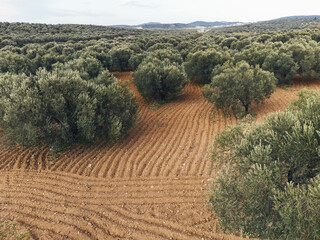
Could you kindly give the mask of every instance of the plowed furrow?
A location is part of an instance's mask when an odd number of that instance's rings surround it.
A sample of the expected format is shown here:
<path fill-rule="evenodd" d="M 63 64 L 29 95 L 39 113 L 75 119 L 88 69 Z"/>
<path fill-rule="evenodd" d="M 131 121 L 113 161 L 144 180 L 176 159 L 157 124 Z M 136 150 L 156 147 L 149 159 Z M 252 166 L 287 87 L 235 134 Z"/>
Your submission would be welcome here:
<path fill-rule="evenodd" d="M 134 130 L 129 137 L 125 139 L 125 140 L 122 144 L 115 147 L 115 150 L 110 152 L 104 162 L 101 166 L 102 171 L 102 177 L 107 177 L 114 176 L 117 172 L 117 166 L 119 166 L 119 161 L 124 161 L 129 162 L 130 160 L 123 155 L 132 156 L 134 151 L 137 151 L 137 142 L 143 142 L 148 135 L 151 130 L 149 128 L 154 121 L 155 115 L 153 114 L 148 114 L 145 116 L 140 116 L 138 124 L 138 128 L 141 130 L 138 132 Z M 132 175 L 132 169 L 130 169 L 128 175 Z M 126 142 L 129 141 L 129 145 L 128 142 Z"/>
<path fill-rule="evenodd" d="M 125 154 L 129 156 L 130 156 L 135 149 L 136 142 L 143 136 L 147 128 L 146 124 L 145 123 L 150 121 L 149 119 L 153 116 L 150 114 L 146 114 L 149 112 L 149 108 L 143 107 L 143 112 L 141 109 L 141 114 L 138 119 L 137 123 L 135 127 L 127 138 L 123 140 L 123 142 L 119 144 L 117 144 L 106 152 L 105 156 L 102 156 L 102 157 L 98 164 L 97 163 L 93 170 L 93 175 L 97 177 L 102 176 L 107 176 L 111 165 L 116 156 L 120 154 Z"/>
<path fill-rule="evenodd" d="M 63 183 L 70 186 L 74 185 L 78 186 L 84 182 L 93 186 L 99 186 L 103 187 L 110 186 L 118 187 L 125 186 L 123 187 L 140 186 L 144 186 L 159 185 L 163 186 L 170 185 L 183 185 L 187 186 L 192 185 L 197 185 L 203 183 L 206 185 L 205 181 L 209 179 L 205 177 L 196 176 L 174 177 L 176 178 L 168 177 L 144 177 L 128 178 L 108 179 L 104 179 L 92 177 L 85 177 L 74 174 L 72 174 L 61 172 L 44 171 L 40 172 L 34 171 L 31 170 L 27 172 L 20 170 L 12 170 L 10 171 L 0 171 L 2 173 L 2 177 L 7 176 L 15 177 L 15 181 L 33 181 L 35 177 L 39 181 L 48 181 L 59 184 Z"/>
<path fill-rule="evenodd" d="M 30 165 L 33 163 L 34 159 L 33 157 L 32 159 L 33 154 L 33 150 L 31 147 L 29 150 L 28 148 L 22 158 L 20 158 L 18 165 L 19 168 L 28 170 L 30 169 Z"/>
<path fill-rule="evenodd" d="M 201 138 L 197 138 L 197 135 L 200 135 L 202 137 L 205 135 L 210 135 L 210 132 L 203 132 L 199 131 L 199 123 L 200 119 L 202 119 L 201 115 L 203 112 L 203 108 L 207 103 L 203 100 L 201 104 L 194 104 L 196 110 L 193 111 L 194 118 L 190 121 L 190 126 L 188 126 L 188 137 L 181 137 L 182 140 L 188 140 L 186 141 L 181 141 L 179 145 L 181 149 L 180 148 L 181 153 L 172 156 L 172 158 L 177 159 L 176 161 L 172 161 L 168 162 L 166 170 L 160 175 L 170 176 L 171 171 L 175 175 L 180 175 L 183 170 L 188 168 L 192 163 L 197 161 L 196 157 L 190 158 L 188 152 L 191 147 L 194 152 L 194 146 L 198 147 L 203 145 L 203 142 Z M 191 139 L 195 140 L 194 145 L 191 145 Z M 202 152 L 202 157 L 204 158 L 206 152 Z M 206 159 L 200 159 L 204 161 Z M 200 89 L 197 90 L 200 91 Z"/>
<path fill-rule="evenodd" d="M 205 121 L 201 124 L 201 128 L 199 129 L 199 133 L 201 133 L 197 136 L 201 137 L 201 140 L 198 140 L 203 144 L 198 144 L 196 149 L 195 150 L 194 154 L 194 158 L 196 161 L 191 162 L 189 166 L 190 166 L 187 170 L 187 175 L 201 175 L 204 173 L 199 171 L 201 171 L 201 166 L 202 165 L 204 169 L 204 166 L 207 162 L 208 147 L 212 145 L 213 143 L 214 137 L 217 132 L 211 132 L 209 131 L 210 127 L 212 124 L 212 122 L 210 122 L 210 116 L 209 114 Z M 219 115 L 218 122 L 222 121 L 223 125 L 222 129 L 224 129 L 229 126 L 233 124 L 233 120 L 232 117 L 228 116 Z M 208 109 L 208 113 L 210 110 L 210 105 L 207 105 Z M 207 123 L 207 125 L 204 124 Z"/>
<path fill-rule="evenodd" d="M 72 240 L 72 239 L 76 240 L 76 239 L 71 237 L 71 236 L 64 235 L 57 232 L 52 229 L 44 228 L 41 227 L 36 223 L 31 224 L 24 220 L 14 220 L 18 223 L 22 225 L 26 228 L 27 228 L 29 232 L 31 235 L 32 239 L 37 240 L 46 238 L 47 239 L 68 239 Z"/>
<path fill-rule="evenodd" d="M 97 239 L 98 234 L 97 231 L 97 224 L 87 217 L 81 214 L 83 211 L 84 214 L 89 213 L 92 218 L 92 214 L 100 214 L 101 217 L 106 219 L 99 219 L 100 222 L 106 220 L 110 222 L 115 223 L 118 227 L 129 228 L 150 234 L 167 238 L 167 232 L 178 232 L 172 226 L 168 226 L 159 220 L 152 220 L 148 218 L 146 220 L 142 217 L 137 215 L 129 214 L 119 208 L 114 209 L 110 208 L 105 209 L 102 214 L 93 212 L 89 209 L 85 209 L 77 207 L 74 209 L 77 211 L 82 210 L 79 214 L 69 213 L 74 211 L 73 203 L 65 201 L 63 202 L 68 206 L 66 210 L 58 203 L 54 205 L 52 199 L 50 202 L 45 200 L 44 198 L 35 198 L 32 194 L 31 197 L 24 194 L 19 198 L 20 193 L 16 193 L 13 202 L 8 204 L 6 208 L 10 211 L 11 204 L 14 204 L 18 209 L 24 209 L 16 212 L 29 218 L 35 217 L 35 216 L 48 222 L 53 221 L 50 216 L 54 216 L 54 222 L 61 224 L 64 226 L 73 227 L 77 230 L 85 234 L 92 239 Z M 54 211 L 44 208 L 42 204 L 48 205 L 49 204 L 54 206 Z M 81 229 L 74 226 L 71 219 L 77 219 L 77 225 L 82 225 Z M 10 196 L 11 190 L 6 198 L 7 199 L 11 200 Z M 24 200 L 23 204 L 19 204 L 19 200 Z M 181 239 L 182 232 L 174 237 L 180 236 Z M 26 202 L 24 199 L 31 200 Z M 103 234 L 106 234 L 105 229 Z M 96 237 L 92 238 L 93 234 Z M 85 226 L 91 226 L 89 227 L 83 227 Z M 90 229 L 94 227 L 94 230 Z M 161 231 L 163 227 L 164 231 Z M 15 212 L 14 210 L 10 212 Z"/>
<path fill-rule="evenodd" d="M 88 166 L 90 163 L 91 158 L 90 157 L 95 154 L 97 154 L 97 151 L 99 151 L 99 148 L 102 147 L 103 143 L 101 142 L 97 144 L 90 147 L 84 147 L 84 151 L 80 154 L 74 157 L 74 159 L 70 162 L 68 164 L 63 171 L 69 172 L 72 173 L 77 173 L 77 170 L 84 164 L 86 164 Z"/>
<path fill-rule="evenodd" d="M 202 175 L 206 176 L 210 175 L 210 170 L 211 164 L 209 159 L 210 153 L 209 148 L 213 145 L 215 133 L 215 127 L 213 123 L 212 125 L 211 115 L 214 110 L 213 109 L 211 103 L 208 107 L 207 105 L 207 113 L 205 117 L 205 121 L 206 125 L 209 130 L 207 131 L 210 133 L 209 138 L 208 145 L 206 146 L 202 145 L 205 147 L 204 153 L 205 151 L 205 155 L 202 155 L 202 156 L 199 162 L 199 167 L 194 164 L 195 166 L 192 168 L 197 169 L 198 167 L 198 171 L 195 171 L 194 175 Z M 191 167 L 187 169 L 187 171 L 186 175 L 190 175 L 188 173 L 191 171 L 192 167 Z M 199 152 L 202 150 L 198 149 L 198 153 Z M 201 125 L 201 123 L 198 124 Z"/>
<path fill-rule="evenodd" d="M 91 148 L 92 150 L 87 154 L 82 157 L 79 162 L 75 164 L 73 162 L 72 165 L 74 165 L 73 168 L 71 168 L 70 172 L 75 173 L 81 175 L 86 175 L 87 171 L 90 171 L 91 168 L 94 163 L 95 158 L 99 157 L 101 149 L 102 151 L 103 149 L 103 148 L 107 147 L 107 145 L 104 141 L 97 144 Z"/>
<path fill-rule="evenodd" d="M 26 149 L 22 149 L 18 147 L 16 148 L 18 149 L 10 151 L 6 151 L 5 154 L 1 157 L 0 162 L 0 169 L 5 169 L 3 168 L 11 169 L 18 164 L 20 160 L 27 151 Z"/>
<path fill-rule="evenodd" d="M 155 116 L 151 114 L 150 113 L 149 106 L 144 106 L 139 119 L 138 125 L 138 129 L 131 135 L 134 137 L 132 137 L 130 142 L 127 147 L 124 145 L 122 146 L 124 150 L 122 153 L 118 153 L 117 155 L 117 159 L 124 159 L 125 161 L 124 165 L 120 171 L 119 175 L 122 177 L 127 175 L 127 176 L 131 177 L 135 175 L 134 172 L 134 167 L 135 161 L 133 160 L 135 155 L 135 154 L 140 150 L 136 148 L 136 141 L 140 141 L 138 140 L 145 141 L 143 139 L 149 128 L 150 123 L 152 122 Z"/>
<path fill-rule="evenodd" d="M 189 139 L 185 136 L 191 135 L 190 132 L 193 126 L 194 120 L 197 114 L 196 115 L 199 106 L 190 102 L 184 106 L 184 111 L 179 118 L 175 117 L 176 120 L 174 125 L 179 126 L 174 128 L 173 127 L 174 131 L 170 131 L 165 142 L 169 144 L 165 145 L 161 152 L 160 150 L 161 156 L 160 154 L 161 161 L 158 160 L 152 169 L 149 171 L 151 176 L 153 175 L 160 176 L 158 175 L 168 176 L 174 166 L 180 165 L 179 160 L 186 150 L 185 147 L 185 141 Z M 175 161 L 170 161 L 170 159 L 175 159 Z M 173 173 L 174 177 L 177 174 Z M 164 171 L 168 172 L 166 175 Z"/>
<path fill-rule="evenodd" d="M 96 150 L 98 149 L 98 146 L 92 146 L 90 147 L 82 145 L 83 146 L 79 146 L 79 151 L 75 154 L 69 154 L 71 155 L 63 154 L 66 155 L 49 169 L 56 170 L 58 170 L 66 172 L 70 172 L 73 173 L 73 171 L 76 167 L 77 170 L 79 168 L 79 164 L 83 163 L 83 158 L 85 158 L 89 163 L 89 159 L 86 159 L 85 156 L 92 154 Z M 71 157 L 66 157 L 69 156 Z"/>
<path fill-rule="evenodd" d="M 1 144 L 0 147 L 1 151 L 0 152 L 0 163 L 4 157 L 5 158 L 7 157 L 5 156 L 9 153 L 7 152 L 13 152 L 13 150 L 10 146 L 5 144 Z M 16 151 L 20 149 L 16 148 L 15 151 L 16 149 Z M 1 133 L 0 136 L 1 138 Z"/>
<path fill-rule="evenodd" d="M 28 212 L 34 212 L 47 217 L 47 219 L 51 217 L 55 219 L 55 221 L 59 223 L 62 222 L 70 226 L 74 225 L 75 219 L 77 224 L 77 225 L 81 225 L 83 230 L 93 236 L 93 235 L 97 236 L 98 235 L 105 236 L 107 232 L 104 225 L 101 223 L 104 216 L 98 212 L 83 207 L 79 204 L 74 204 L 73 201 L 69 201 L 65 199 L 60 199 L 50 198 L 50 202 L 46 196 L 40 195 L 39 196 L 33 193 L 19 192 L 9 191 L 6 197 L 10 204 L 14 204 L 18 208 Z M 51 210 L 48 206 L 55 209 Z M 10 194 L 14 195 L 14 197 L 10 196 Z"/>
<path fill-rule="evenodd" d="M 41 152 L 40 156 L 41 166 L 41 170 L 46 170 L 48 167 L 48 148 L 46 148 Z"/>
<path fill-rule="evenodd" d="M 105 205 L 117 205 L 121 203 L 132 204 L 136 204 L 138 205 L 143 203 L 146 204 L 183 203 L 195 203 L 204 201 L 204 195 L 195 193 L 193 191 L 187 192 L 188 191 L 184 191 L 177 193 L 173 192 L 164 192 L 172 195 L 170 196 L 153 192 L 146 194 L 142 192 L 136 193 L 138 192 L 125 193 L 123 194 L 119 193 L 119 196 L 115 195 L 111 198 L 107 197 L 108 196 L 103 197 L 95 196 L 95 200 L 101 202 L 105 201 L 109 202 Z M 41 188 L 40 187 L 35 190 L 46 192 L 46 196 L 47 195 L 51 197 L 58 196 L 63 197 L 67 197 L 73 200 L 73 201 L 77 201 L 77 198 L 81 198 L 83 201 L 90 202 L 93 196 L 89 194 L 84 195 L 84 194 L 77 193 L 67 194 L 63 192 L 56 190 L 52 190 Z M 0 190 L 1 194 L 5 193 Z M 118 197 L 119 199 L 115 198 Z"/>
<path fill-rule="evenodd" d="M 196 122 L 198 126 L 197 131 L 193 135 L 195 140 L 195 144 L 192 152 L 193 154 L 193 161 L 188 162 L 185 167 L 180 174 L 188 176 L 199 175 L 203 175 L 202 169 L 200 167 L 202 162 L 205 165 L 207 162 L 207 158 L 206 160 L 208 146 L 212 143 L 211 140 L 214 136 L 214 132 L 210 131 L 211 126 L 217 123 L 214 123 L 207 120 L 210 119 L 210 114 L 213 108 L 212 104 L 204 102 L 201 108 L 204 110 L 199 114 L 204 114 L 203 117 L 199 117 Z"/>
<path fill-rule="evenodd" d="M 8 218 L 13 217 L 19 220 L 19 218 L 26 219 L 31 222 L 36 222 L 40 227 L 44 228 L 46 227 L 50 229 L 55 228 L 60 229 L 58 230 L 65 233 L 62 234 L 67 236 L 71 235 L 72 238 L 80 239 L 97 239 L 92 236 L 92 234 L 76 226 L 77 225 L 67 223 L 62 220 L 58 220 L 57 218 L 50 218 L 47 216 L 40 216 L 40 214 L 36 213 L 35 213 L 31 210 L 29 211 L 25 210 L 23 206 L 21 206 L 18 211 L 16 206 L 11 207 L 10 205 L 4 209 L 1 210 L 1 212 L 4 216 L 8 216 Z M 74 234 L 69 230 L 71 229 L 75 229 L 79 234 Z M 62 229 L 61 226 L 65 226 Z M 26 208 L 28 207 L 27 205 Z"/>
<path fill-rule="evenodd" d="M 131 155 L 128 161 L 135 161 L 134 168 L 130 171 L 133 171 L 134 176 L 142 176 L 145 174 L 142 174 L 146 166 L 151 160 L 152 157 L 156 156 L 160 153 L 160 149 L 162 145 L 166 143 L 166 138 L 172 129 L 174 120 L 183 112 L 183 108 L 181 106 L 182 103 L 179 101 L 177 101 L 172 103 L 166 104 L 156 111 L 152 113 L 155 117 L 153 122 L 150 126 L 149 136 L 147 135 L 145 136 L 149 138 L 145 140 L 146 145 L 140 145 L 136 150 L 136 155 Z M 175 105 L 179 106 L 175 112 L 173 106 L 171 105 Z"/>
<path fill-rule="evenodd" d="M 162 232 L 163 236 L 166 236 L 168 240 L 169 238 L 175 239 L 188 238 L 192 237 L 198 239 L 200 239 L 205 236 L 209 236 L 213 237 L 213 234 L 208 232 L 205 233 L 197 231 L 197 229 L 186 229 L 182 226 L 178 224 L 168 221 L 165 222 L 161 219 L 149 218 L 142 215 L 135 214 L 122 208 L 118 207 L 111 207 L 113 211 L 119 215 L 120 215 L 125 219 L 130 219 L 133 221 L 138 221 L 141 225 L 139 226 L 146 227 L 149 229 L 155 229 L 155 232 Z M 167 233 L 169 232 L 170 234 Z"/>
<path fill-rule="evenodd" d="M 60 170 L 64 170 L 68 165 L 74 158 L 76 156 L 79 154 L 83 153 L 85 151 L 84 148 L 86 148 L 82 145 L 76 145 L 71 149 L 63 153 L 58 157 L 54 156 L 50 156 L 50 165 L 49 169 L 53 171 Z"/>
<path fill-rule="evenodd" d="M 119 169 L 117 177 L 134 176 L 142 176 L 137 173 L 135 166 L 139 163 L 139 156 L 140 152 L 146 150 L 143 148 L 137 148 L 136 145 L 128 149 L 126 148 L 127 151 L 124 151 L 120 154 L 116 156 L 117 168 Z M 154 135 L 156 130 L 163 125 L 162 121 L 161 116 L 165 116 L 168 114 L 165 106 L 163 106 L 155 112 L 149 113 L 151 112 L 146 112 L 146 115 L 140 125 L 144 125 L 143 129 L 139 130 L 142 135 L 138 135 L 137 141 L 145 142 L 152 146 L 148 139 L 150 135 Z M 115 175 L 111 175 L 111 177 L 115 177 Z M 146 146 L 144 147 L 150 149 L 150 148 Z M 118 161 L 121 159 L 123 161 Z"/>
<path fill-rule="evenodd" d="M 39 168 L 42 169 L 42 155 L 46 152 L 47 148 L 48 147 L 43 146 L 42 149 L 35 149 L 32 154 L 31 157 L 30 162 L 31 160 L 30 167 L 33 170 L 38 170 Z"/>
<path fill-rule="evenodd" d="M 181 136 L 186 133 L 189 122 L 187 118 L 189 115 L 188 113 L 192 110 L 191 106 L 188 111 L 180 111 L 175 113 L 174 119 L 168 123 L 171 127 L 161 135 L 159 141 L 161 144 L 156 146 L 153 150 L 148 153 L 144 158 L 149 160 L 142 166 L 138 170 L 138 175 L 149 176 L 159 176 L 161 169 L 166 167 L 170 158 L 170 152 L 175 151 L 181 152 L 181 149 L 179 149 L 179 140 L 181 140 Z"/>
<path fill-rule="evenodd" d="M 49 189 L 56 188 L 62 188 L 67 190 L 67 191 L 76 189 L 79 191 L 83 190 L 88 192 L 88 187 L 92 192 L 101 193 L 108 193 L 109 191 L 116 192 L 120 192 L 125 190 L 130 192 L 131 190 L 134 192 L 139 190 L 148 192 L 151 191 L 172 190 L 178 190 L 178 191 L 203 189 L 207 187 L 207 183 L 208 183 L 210 179 L 205 180 L 205 179 L 190 180 L 186 181 L 183 179 L 175 181 L 157 181 L 143 182 L 139 183 L 138 181 L 133 180 L 120 183 L 112 183 L 114 182 L 107 183 L 107 182 L 99 184 L 91 183 L 89 179 L 89 181 L 79 181 L 75 179 L 74 183 L 69 183 L 65 181 L 61 184 L 62 179 L 58 178 L 55 179 L 53 178 L 43 176 L 43 178 L 39 177 L 39 175 L 33 178 L 24 178 L 18 179 L 13 175 L 6 175 L 6 177 L 14 178 L 17 183 L 22 184 L 28 184 L 29 186 L 38 185 L 42 187 L 48 187 Z M 33 174 L 31 171 L 28 173 Z"/>
<path fill-rule="evenodd" d="M 49 216 L 54 216 L 54 222 L 67 226 L 75 227 L 72 223 L 72 219 L 77 219 L 77 224 L 83 226 L 89 225 L 89 228 L 82 227 L 81 231 L 77 227 L 76 230 L 83 232 L 90 236 L 90 235 L 99 236 L 97 229 L 102 231 L 102 236 L 106 233 L 102 226 L 107 224 L 104 221 L 116 223 L 118 227 L 131 228 L 136 231 L 139 230 L 145 233 L 151 234 L 156 236 L 160 236 L 166 239 L 172 238 L 177 239 L 187 239 L 191 237 L 200 238 L 204 236 L 213 236 L 213 233 L 209 232 L 205 233 L 192 228 L 185 230 L 184 227 L 178 224 L 167 221 L 165 222 L 161 219 L 150 218 L 132 213 L 133 212 L 126 211 L 120 207 L 107 207 L 102 213 L 90 210 L 89 207 L 93 205 L 86 202 L 87 208 L 81 207 L 73 200 L 69 201 L 65 199 L 62 202 L 59 197 L 57 200 L 53 197 L 40 195 L 38 196 L 33 193 L 18 191 L 8 191 L 5 199 L 9 200 L 8 210 L 12 204 L 23 210 L 19 213 L 30 218 L 30 212 L 45 216 L 47 217 L 42 218 L 46 221 L 52 221 Z M 55 209 L 53 212 L 45 207 L 49 205 Z M 14 196 L 11 203 L 11 194 Z M 95 222 L 92 218 L 98 218 Z M 20 201 L 25 202 L 20 205 Z M 96 223 L 98 222 L 103 222 L 103 224 Z M 72 212 L 80 212 L 77 214 Z M 95 230 L 91 230 L 92 227 Z"/>

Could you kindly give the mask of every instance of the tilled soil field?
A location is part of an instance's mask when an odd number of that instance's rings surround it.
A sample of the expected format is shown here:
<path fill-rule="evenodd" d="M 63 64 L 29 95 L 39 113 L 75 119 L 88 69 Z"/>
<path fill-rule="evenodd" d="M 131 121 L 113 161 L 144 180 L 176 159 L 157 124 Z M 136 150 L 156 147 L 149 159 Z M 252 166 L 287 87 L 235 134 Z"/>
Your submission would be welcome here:
<path fill-rule="evenodd" d="M 188 85 L 179 99 L 164 105 L 154 111 L 150 111 L 150 105 L 143 102 L 131 83 L 131 87 L 135 92 L 140 106 L 138 122 L 127 137 L 113 146 L 101 141 L 89 146 L 79 145 L 59 155 L 51 155 L 46 147 L 27 149 L 17 146 L 7 145 L 4 135 L 0 135 L 0 218 L 14 220 L 30 231 L 34 239 L 242 239 L 235 236 L 219 233 L 217 220 L 212 214 L 207 202 L 209 181 L 216 175 L 211 170 L 211 163 L 208 159 L 208 154 L 216 133 L 220 132 L 228 126 L 237 122 L 233 116 L 225 117 L 210 104 L 203 99 L 200 87 L 196 85 Z M 316 82 L 296 83 L 288 89 L 278 89 L 264 104 L 254 105 L 253 109 L 257 114 L 257 122 L 261 122 L 265 116 L 271 112 L 285 109 L 286 105 L 295 98 L 298 91 L 303 88 L 318 89 L 320 85 Z M 121 73 L 116 76 L 122 80 L 131 80 L 130 73 Z"/>

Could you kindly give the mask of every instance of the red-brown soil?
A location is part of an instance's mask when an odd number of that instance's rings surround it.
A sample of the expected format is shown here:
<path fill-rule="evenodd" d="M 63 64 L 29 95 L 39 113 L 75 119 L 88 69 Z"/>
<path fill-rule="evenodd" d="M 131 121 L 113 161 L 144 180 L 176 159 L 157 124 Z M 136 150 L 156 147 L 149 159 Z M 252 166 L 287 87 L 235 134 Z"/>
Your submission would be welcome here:
<path fill-rule="evenodd" d="M 235 124 L 236 120 L 232 117 L 225 117 L 210 104 L 203 99 L 200 87 L 196 85 L 188 85 L 179 99 L 164 105 L 154 111 L 150 111 L 150 105 L 143 101 L 131 83 L 131 87 L 135 92 L 140 106 L 138 120 L 128 137 L 112 146 L 104 142 L 97 142 L 90 146 L 76 146 L 58 156 L 50 155 L 46 147 L 27 149 L 6 144 L 4 135 L 0 135 L 0 217 L 16 221 L 29 230 L 35 239 L 242 239 L 238 237 L 219 233 L 217 219 L 212 215 L 207 203 L 208 186 L 215 173 L 210 170 L 211 163 L 208 159 L 208 152 L 216 134 L 231 124 Z M 294 99 L 298 90 L 303 88 L 318 89 L 320 85 L 316 82 L 309 82 L 305 84 L 296 83 L 286 90 L 280 88 L 263 104 L 253 106 L 259 123 L 270 112 L 284 109 L 288 103 Z M 130 73 L 121 73 L 116 76 L 122 80 L 131 80 Z"/>

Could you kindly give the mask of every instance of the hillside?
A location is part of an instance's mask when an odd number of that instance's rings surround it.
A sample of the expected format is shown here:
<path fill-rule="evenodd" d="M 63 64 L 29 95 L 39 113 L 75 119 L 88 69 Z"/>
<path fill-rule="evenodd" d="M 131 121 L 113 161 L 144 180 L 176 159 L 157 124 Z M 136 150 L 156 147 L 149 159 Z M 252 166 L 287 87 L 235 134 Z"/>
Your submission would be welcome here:
<path fill-rule="evenodd" d="M 224 28 L 214 29 L 214 31 L 238 32 L 257 32 L 272 31 L 291 30 L 304 29 L 312 27 L 317 26 L 320 24 L 320 15 L 315 15 L 317 16 L 295 16 L 285 17 L 267 21 L 263 21 L 254 23 L 246 24 L 241 26 Z"/>
<path fill-rule="evenodd" d="M 158 22 L 153 22 L 136 25 L 116 25 L 112 27 L 132 28 L 155 29 L 183 29 L 199 27 L 212 28 L 215 30 L 222 31 L 273 31 L 286 30 L 303 29 L 311 27 L 320 24 L 320 15 L 311 15 L 309 16 L 291 16 L 283 17 L 271 20 L 258 22 L 249 23 L 245 23 L 238 21 L 231 22 L 223 21 L 205 22 L 207 21 L 197 21 L 189 23 L 173 23 L 165 24 Z"/>
<path fill-rule="evenodd" d="M 240 22 L 234 22 L 218 21 L 212 22 L 198 21 L 194 21 L 196 22 L 186 23 L 170 23 L 166 24 L 155 22 L 147 23 L 136 25 L 116 25 L 112 27 L 119 27 L 134 28 L 138 28 L 140 27 L 144 29 L 181 29 L 199 27 L 206 27 L 210 28 L 215 27 L 228 26 L 238 24 L 244 24 Z"/>

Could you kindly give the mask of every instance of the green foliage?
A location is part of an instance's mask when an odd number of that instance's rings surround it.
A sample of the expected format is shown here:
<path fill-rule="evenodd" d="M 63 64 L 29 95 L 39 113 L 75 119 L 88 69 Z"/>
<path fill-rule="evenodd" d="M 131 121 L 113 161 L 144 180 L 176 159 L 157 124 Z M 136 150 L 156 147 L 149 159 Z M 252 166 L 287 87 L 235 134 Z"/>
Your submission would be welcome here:
<path fill-rule="evenodd" d="M 53 72 L 49 72 L 43 69 L 39 70 L 35 76 L 29 77 L 23 74 L 18 75 L 8 74 L 0 76 L 0 90 L 1 94 L 0 105 L 0 123 L 6 135 L 11 141 L 25 145 L 37 145 L 44 142 L 53 147 L 61 147 L 74 142 L 90 142 L 95 141 L 96 137 L 101 136 L 113 142 L 125 134 L 130 127 L 134 124 L 136 117 L 137 107 L 133 93 L 130 92 L 127 87 L 120 84 L 106 71 L 102 72 L 100 76 L 88 80 L 81 78 L 78 71 L 67 69 L 63 66 L 57 66 Z"/>
<path fill-rule="evenodd" d="M 225 131 L 217 136 L 212 156 L 213 160 L 221 170 L 221 166 L 225 167 L 214 181 L 212 187 L 210 201 L 216 214 L 220 217 L 222 226 L 227 230 L 252 237 L 275 239 L 316 239 L 319 234 L 319 201 L 320 191 L 319 186 L 320 160 L 319 147 L 320 139 L 319 135 L 320 117 L 320 98 L 319 93 L 302 91 L 300 99 L 293 104 L 286 112 L 271 114 L 262 125 L 241 126 Z"/>
<path fill-rule="evenodd" d="M 162 61 L 156 58 L 152 58 L 154 59 L 149 59 L 141 64 L 133 75 L 133 80 L 139 92 L 145 99 L 150 100 L 166 100 L 170 98 L 174 97 L 180 94 L 183 88 L 187 83 L 187 79 L 183 67 L 182 67 L 176 63 L 171 63 L 167 58 Z"/>
<path fill-rule="evenodd" d="M 150 47 L 149 47 L 147 51 L 152 52 L 157 50 L 161 50 L 172 49 L 175 47 L 170 43 L 157 43 L 155 44 Z"/>
<path fill-rule="evenodd" d="M 129 70 L 129 60 L 133 52 L 128 46 L 122 46 L 118 47 L 118 46 L 111 49 L 108 54 L 110 57 L 111 70 L 114 71 L 120 71 Z"/>
<path fill-rule="evenodd" d="M 102 65 L 100 61 L 95 58 L 91 57 L 86 57 L 88 58 L 81 58 L 73 60 L 70 61 L 64 64 L 59 64 L 52 66 L 54 67 L 63 68 L 67 71 L 69 69 L 79 72 L 80 75 L 82 79 L 88 80 L 94 78 L 98 76 L 102 69 Z"/>
<path fill-rule="evenodd" d="M 266 57 L 264 62 L 262 66 L 264 70 L 266 70 L 270 72 L 273 72 L 278 81 L 278 85 L 290 84 L 295 74 L 297 73 L 298 67 L 297 63 L 294 62 L 292 55 L 292 53 L 283 51 L 273 51 Z"/>
<path fill-rule="evenodd" d="M 315 62 L 314 71 L 316 74 L 315 78 L 316 77 L 318 79 L 320 79 L 320 47 L 319 45 L 316 49 L 315 47 Z"/>
<path fill-rule="evenodd" d="M 177 63 L 180 65 L 181 65 L 183 61 L 181 56 L 178 51 L 174 50 L 166 49 L 159 49 L 149 53 L 146 58 L 147 58 L 146 61 L 153 60 L 151 59 L 156 58 L 162 61 L 166 59 L 167 59 L 172 63 Z"/>
<path fill-rule="evenodd" d="M 161 107 L 163 105 L 169 101 L 167 100 L 163 100 L 165 101 L 155 101 L 151 104 L 150 109 L 150 111 L 155 111 Z"/>
<path fill-rule="evenodd" d="M 180 53 L 184 61 L 186 59 L 188 54 L 189 54 L 190 51 L 193 47 L 194 46 L 192 42 L 188 41 L 184 41 L 180 42 L 176 48 Z"/>
<path fill-rule="evenodd" d="M 0 72 L 10 72 L 18 74 L 19 73 L 23 73 L 30 74 L 32 70 L 32 64 L 30 60 L 25 56 L 17 53 L 7 52 L 0 52 Z"/>
<path fill-rule="evenodd" d="M 38 43 L 57 42 L 80 41 L 87 41 L 99 39 L 113 39 L 117 37 L 124 37 L 129 35 L 132 36 L 139 35 L 143 32 L 135 29 L 120 28 L 100 26 L 89 25 L 69 24 L 60 24 L 56 25 L 44 24 L 16 23 L 1 22 L 0 25 L 0 36 L 5 36 L 0 45 L 5 46 L 9 44 L 13 45 L 22 46 L 29 43 Z M 144 31 L 144 33 L 148 33 L 148 31 Z"/>
<path fill-rule="evenodd" d="M 316 62 L 315 49 L 313 48 L 317 46 L 316 42 L 310 41 L 308 42 L 304 40 L 299 40 L 297 41 L 290 41 L 292 42 L 288 47 L 291 51 L 292 52 L 294 61 L 298 64 L 299 68 L 297 69 L 297 73 L 302 74 L 304 77 L 309 78 L 312 74 L 312 70 L 314 69 Z"/>
<path fill-rule="evenodd" d="M 129 66 L 132 70 L 136 70 L 141 63 L 144 59 L 146 54 L 144 53 L 138 53 L 140 54 L 135 54 L 131 55 L 131 56 L 128 62 Z"/>
<path fill-rule="evenodd" d="M 310 99 L 320 97 L 320 92 L 316 91 L 311 91 L 304 88 L 298 92 L 298 99 L 297 99 L 293 101 L 289 104 L 288 109 L 293 110 L 302 110 L 303 108 L 307 103 Z"/>
<path fill-rule="evenodd" d="M 283 190 L 276 189 L 274 192 L 274 208 L 279 214 L 281 219 L 280 226 L 283 232 L 282 235 L 286 236 L 287 239 L 318 239 L 320 235 L 320 218 L 319 214 L 314 214 L 320 212 L 320 175 L 318 175 L 309 182 L 311 183 L 306 186 L 296 185 L 292 182 L 288 183 Z"/>
<path fill-rule="evenodd" d="M 245 61 L 251 65 L 253 66 L 258 65 L 261 67 L 264 62 L 270 51 L 274 51 L 270 48 L 270 46 L 263 44 L 259 44 L 255 43 L 255 44 L 250 45 L 250 47 L 241 51 L 242 52 L 237 52 L 234 56 L 236 62 Z"/>
<path fill-rule="evenodd" d="M 254 102 L 258 103 L 269 97 L 274 92 L 276 80 L 272 73 L 262 70 L 259 66 L 253 67 L 243 61 L 238 63 L 233 67 L 231 62 L 227 62 L 225 65 L 219 66 L 213 71 L 215 76 L 212 78 L 212 82 L 203 87 L 203 96 L 210 102 L 214 103 L 217 108 L 227 112 L 231 109 L 235 109 L 240 104 L 244 109 L 245 114 L 248 113 L 250 104 Z"/>
<path fill-rule="evenodd" d="M 204 84 L 209 83 L 212 77 L 212 71 L 215 66 L 219 64 L 222 64 L 230 58 L 227 54 L 219 52 L 214 49 L 208 49 L 210 50 L 202 51 L 198 51 L 194 53 L 189 54 L 185 63 L 184 66 L 189 79 L 192 81 L 199 82 L 197 83 Z"/>
<path fill-rule="evenodd" d="M 225 39 L 221 41 L 220 46 L 223 47 L 231 48 L 231 46 L 233 43 L 238 41 L 238 39 L 232 36 L 232 37 L 225 38 Z"/>
<path fill-rule="evenodd" d="M 270 237 L 278 231 L 272 226 L 273 219 L 275 214 L 270 203 L 270 199 L 273 195 L 272 190 L 277 187 L 272 178 L 278 178 L 278 168 L 275 163 L 274 169 L 271 170 L 267 169 L 262 165 L 254 164 L 248 171 L 244 177 L 239 178 L 233 170 L 222 172 L 213 183 L 215 187 L 212 191 L 209 199 L 213 206 L 216 215 L 220 216 L 221 224 L 228 231 L 241 233 L 245 236 L 265 238 Z M 261 151 L 265 151 L 265 149 L 258 149 L 255 151 Z"/>

